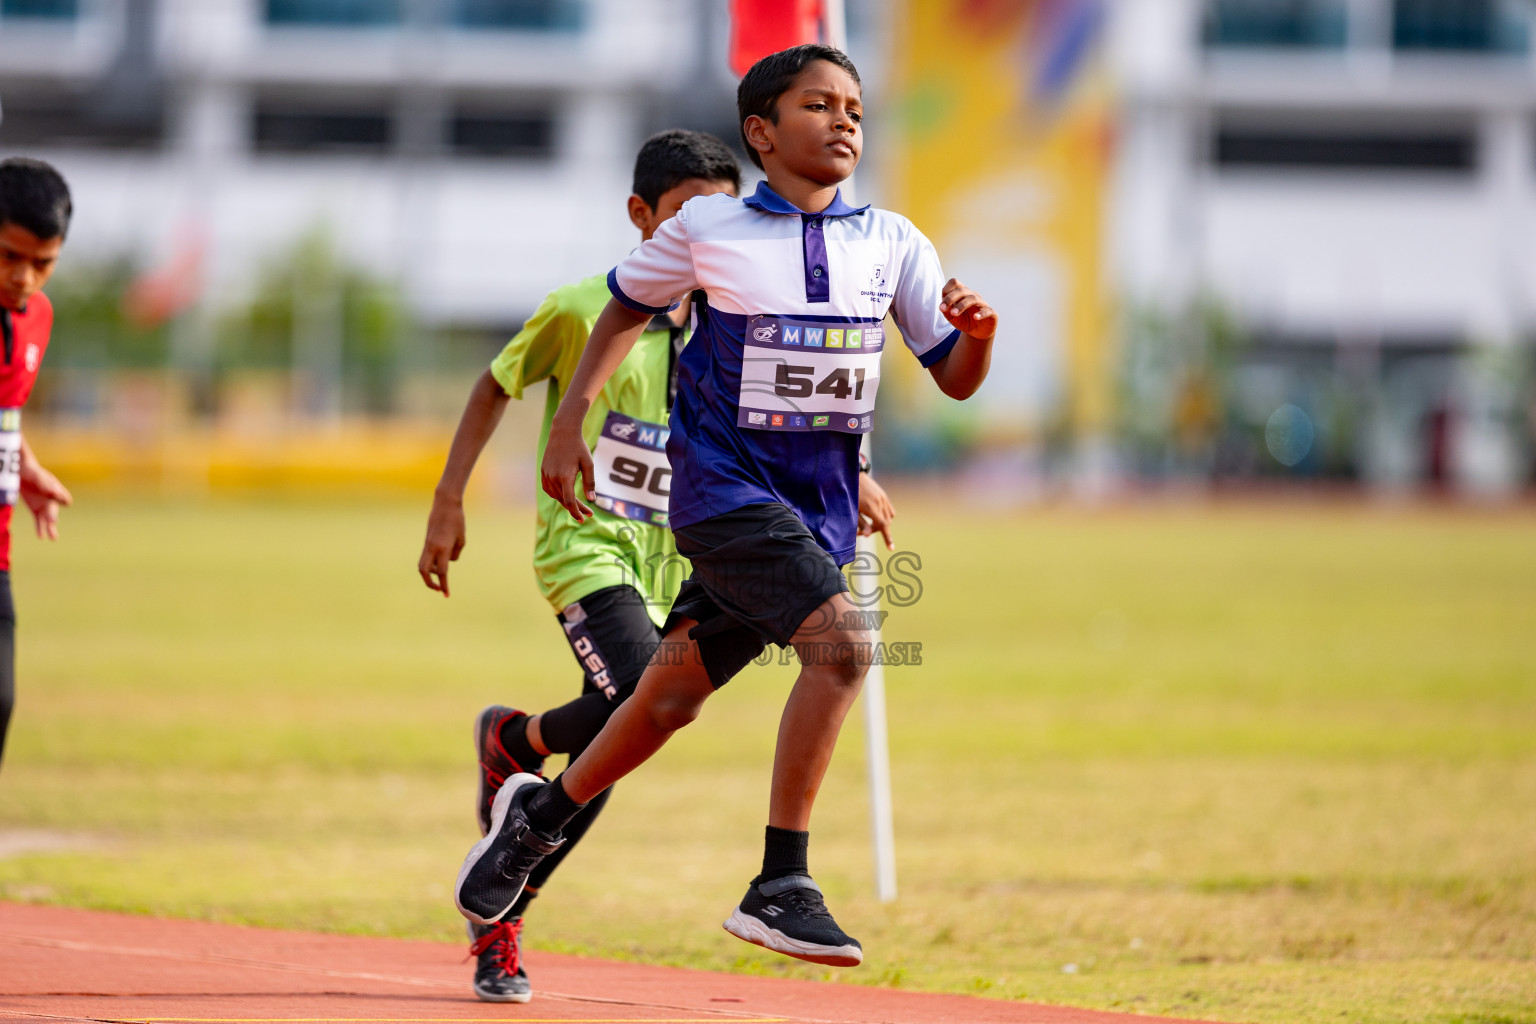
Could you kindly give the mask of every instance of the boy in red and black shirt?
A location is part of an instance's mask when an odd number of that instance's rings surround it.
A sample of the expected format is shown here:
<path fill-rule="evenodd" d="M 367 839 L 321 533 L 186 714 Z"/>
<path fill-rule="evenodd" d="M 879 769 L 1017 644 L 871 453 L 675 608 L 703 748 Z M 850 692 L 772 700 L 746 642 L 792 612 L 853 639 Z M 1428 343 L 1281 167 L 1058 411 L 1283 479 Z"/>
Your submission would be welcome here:
<path fill-rule="evenodd" d="M 15 616 L 9 576 L 12 512 L 19 497 L 34 514 L 37 536 L 56 540 L 60 507 L 71 503 L 71 496 L 55 476 L 40 465 L 27 444 L 21 431 L 21 410 L 32 391 L 49 340 L 53 307 L 41 290 L 53 273 L 73 211 L 69 191 L 61 175 L 46 163 L 21 157 L 0 161 L 0 350 L 0 757 L 14 703 L 14 662 Z"/>

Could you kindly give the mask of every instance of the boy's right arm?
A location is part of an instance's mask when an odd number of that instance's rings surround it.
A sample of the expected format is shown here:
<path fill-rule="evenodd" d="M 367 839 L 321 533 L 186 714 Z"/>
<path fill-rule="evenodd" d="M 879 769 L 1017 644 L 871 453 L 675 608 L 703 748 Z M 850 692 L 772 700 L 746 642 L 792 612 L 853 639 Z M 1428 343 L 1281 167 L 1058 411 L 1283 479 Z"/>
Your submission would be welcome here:
<path fill-rule="evenodd" d="M 574 480 L 578 473 L 582 476 L 586 501 L 595 500 L 595 486 L 592 456 L 581 433 L 586 415 L 604 386 L 629 353 L 649 322 L 652 314 L 633 310 L 611 298 L 594 326 L 578 366 L 553 418 L 541 468 L 542 485 L 545 492 L 557 501 L 580 523 L 591 517 L 593 512 L 579 500 Z"/>
<path fill-rule="evenodd" d="M 472 470 L 480 454 L 502 418 L 509 398 L 490 370 L 486 370 L 474 385 L 451 446 L 444 471 L 435 492 L 423 548 L 417 568 L 427 587 L 449 597 L 448 576 L 449 562 L 457 560 L 465 544 L 465 524 L 463 498 Z"/>
<path fill-rule="evenodd" d="M 21 439 L 20 495 L 34 515 L 37 537 L 57 541 L 60 507 L 72 504 L 72 496 L 56 476 L 41 465 L 23 435 Z"/>
<path fill-rule="evenodd" d="M 608 281 L 611 297 L 591 331 L 580 360 L 553 419 L 541 468 L 542 488 L 582 524 L 594 513 L 579 500 L 575 480 L 578 473 L 583 477 L 586 501 L 596 500 L 592 456 L 581 433 L 585 418 L 601 391 L 655 315 L 670 311 L 679 299 L 699 286 L 694 270 L 689 235 L 690 210 L 717 197 L 697 197 L 686 202 L 677 214 L 658 227 L 656 233 L 610 272 Z"/>

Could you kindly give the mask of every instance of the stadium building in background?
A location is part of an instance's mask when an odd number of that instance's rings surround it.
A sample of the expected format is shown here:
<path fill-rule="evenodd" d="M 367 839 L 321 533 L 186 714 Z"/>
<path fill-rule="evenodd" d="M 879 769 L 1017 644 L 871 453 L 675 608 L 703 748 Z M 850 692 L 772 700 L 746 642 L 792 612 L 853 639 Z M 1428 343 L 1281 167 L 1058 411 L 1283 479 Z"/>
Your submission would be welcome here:
<path fill-rule="evenodd" d="M 1321 478 L 1504 494 L 1530 480 L 1536 275 L 1536 69 L 1529 0 L 862 0 L 848 3 L 852 46 L 881 135 L 871 140 L 858 196 L 910 212 L 960 274 L 990 297 L 1008 321 L 995 375 L 976 404 L 987 423 L 931 425 L 955 414 L 940 402 L 887 421 L 875 438 L 887 466 L 936 469 L 990 444 L 1048 453 L 1003 463 L 1027 474 L 1071 473 L 1074 460 L 1047 454 L 1086 446 L 1100 470 L 1130 478 Z M 336 260 L 394 291 L 412 326 L 376 345 L 394 375 L 419 371 L 425 336 L 504 337 L 551 287 L 614 263 L 635 243 L 622 207 L 635 147 L 651 130 L 680 125 L 736 137 L 725 0 L 0 0 L 0 156 L 23 152 L 56 162 L 74 185 L 79 205 L 65 273 L 125 255 L 150 279 L 143 290 L 168 317 L 165 363 L 208 375 L 233 305 L 256 303 L 243 322 L 289 330 L 292 367 L 313 385 L 295 411 L 393 410 L 391 391 L 352 371 L 368 345 L 334 340 L 344 316 L 297 273 L 287 320 L 270 316 L 270 268 L 310 237 L 324 237 Z M 923 124 L 948 124 L 934 97 L 1010 79 L 973 73 L 978 42 L 1023 67 L 1028 116 L 1048 120 L 1086 95 L 1084 129 L 1055 167 L 1030 150 L 1040 126 L 991 125 L 983 132 L 1032 169 L 965 180 L 971 161 L 946 160 L 944 133 L 922 140 Z M 39 411 L 90 417 L 106 404 L 57 392 Z M 932 32 L 976 36 L 950 48 Z M 58 344 L 60 361 L 88 347 Z"/>
<path fill-rule="evenodd" d="M 633 233 L 621 210 L 635 149 L 666 103 L 700 76 L 698 3 L 693 0 L 0 0 L 0 150 L 32 153 L 56 162 L 75 185 L 81 210 L 70 258 L 136 250 L 164 260 L 190 234 L 206 236 L 214 293 L 246 284 L 254 264 L 318 225 L 326 227 L 350 260 L 400 281 L 417 316 L 430 323 L 511 325 L 527 314 L 554 282 L 581 277 L 626 251 Z"/>
<path fill-rule="evenodd" d="M 1113 277 L 1127 312 L 1127 339 L 1194 306 L 1194 331 L 1240 333 L 1227 370 L 1235 415 L 1266 426 L 1285 457 L 1289 433 L 1314 440 L 1291 470 L 1352 476 L 1390 487 L 1423 483 L 1477 493 L 1506 493 L 1528 479 L 1533 410 L 1529 379 L 1536 312 L 1536 59 L 1532 46 L 1532 5 L 1522 0 L 1137 0 L 1115 5 L 1110 50 L 1119 92 L 1120 126 L 1113 208 Z M 1209 455 L 1235 474 L 1271 458 L 1273 453 L 1232 444 Z M 1171 396 L 1187 421 L 1209 415 L 1199 393 Z"/>

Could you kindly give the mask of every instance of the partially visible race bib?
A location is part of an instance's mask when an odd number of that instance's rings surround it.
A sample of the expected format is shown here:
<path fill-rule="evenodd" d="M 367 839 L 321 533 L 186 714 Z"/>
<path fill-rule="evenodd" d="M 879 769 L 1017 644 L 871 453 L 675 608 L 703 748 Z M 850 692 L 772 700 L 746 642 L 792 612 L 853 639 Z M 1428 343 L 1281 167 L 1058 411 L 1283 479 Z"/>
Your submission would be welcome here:
<path fill-rule="evenodd" d="M 15 505 L 18 499 L 20 488 L 21 448 L 21 410 L 17 408 L 0 409 L 0 504 Z"/>
<path fill-rule="evenodd" d="M 849 433 L 866 433 L 871 429 L 884 336 L 881 323 L 820 323 L 766 315 L 751 316 L 746 331 L 739 398 L 738 427 L 774 430 L 830 430 Z"/>
<path fill-rule="evenodd" d="M 593 454 L 597 495 L 595 504 L 616 515 L 666 528 L 671 469 L 665 449 L 669 431 L 663 426 L 610 411 Z"/>

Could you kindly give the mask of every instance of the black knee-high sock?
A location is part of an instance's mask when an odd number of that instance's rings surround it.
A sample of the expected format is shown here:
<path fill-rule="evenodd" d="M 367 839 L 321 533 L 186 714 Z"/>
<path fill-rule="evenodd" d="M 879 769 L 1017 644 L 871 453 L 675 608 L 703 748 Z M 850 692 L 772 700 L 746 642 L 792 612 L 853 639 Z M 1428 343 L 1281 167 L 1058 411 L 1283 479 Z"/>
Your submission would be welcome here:
<path fill-rule="evenodd" d="M 809 875 L 808 864 L 808 831 L 796 831 L 767 826 L 765 836 L 765 847 L 762 872 L 755 881 L 759 883 L 794 875 Z"/>
<path fill-rule="evenodd" d="M 588 692 L 559 707 L 548 710 L 540 716 L 541 737 L 547 749 L 556 754 L 569 754 L 573 761 L 598 734 L 622 700 L 611 700 L 602 692 Z"/>

